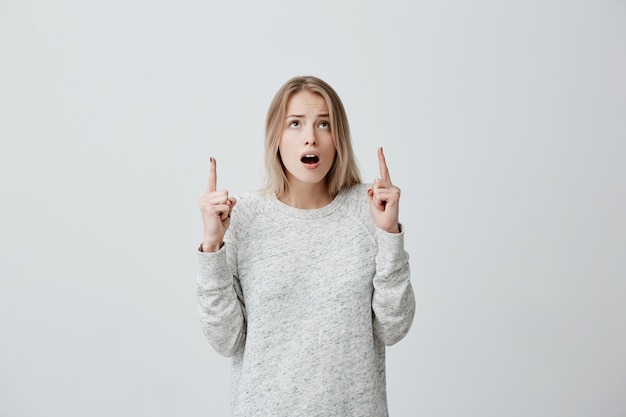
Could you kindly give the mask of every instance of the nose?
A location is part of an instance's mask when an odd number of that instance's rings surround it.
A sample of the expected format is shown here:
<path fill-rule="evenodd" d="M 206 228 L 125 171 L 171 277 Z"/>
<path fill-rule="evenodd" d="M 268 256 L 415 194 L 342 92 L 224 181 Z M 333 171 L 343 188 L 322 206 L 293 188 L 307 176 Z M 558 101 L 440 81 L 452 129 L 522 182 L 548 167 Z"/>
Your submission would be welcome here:
<path fill-rule="evenodd" d="M 316 136 L 315 129 L 314 127 L 309 127 L 311 128 L 306 129 L 305 136 L 305 144 L 308 145 L 317 145 L 317 140 Z"/>

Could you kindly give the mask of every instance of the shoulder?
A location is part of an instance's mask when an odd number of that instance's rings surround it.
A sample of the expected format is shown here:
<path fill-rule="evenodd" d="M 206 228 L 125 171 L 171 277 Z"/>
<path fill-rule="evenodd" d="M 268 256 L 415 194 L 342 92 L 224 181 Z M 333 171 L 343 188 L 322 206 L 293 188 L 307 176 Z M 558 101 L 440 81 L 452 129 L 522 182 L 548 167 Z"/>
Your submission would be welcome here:
<path fill-rule="evenodd" d="M 253 192 L 248 192 L 235 196 L 237 202 L 231 214 L 231 222 L 229 230 L 237 234 L 239 238 L 258 217 L 268 210 L 270 209 L 273 199 L 272 195 L 259 191 L 255 191 Z"/>
<path fill-rule="evenodd" d="M 372 231 L 373 223 L 369 209 L 369 199 L 367 195 L 367 190 L 368 184 L 360 183 L 347 188 L 341 191 L 340 194 L 344 199 L 343 204 L 344 209 L 360 223 L 364 225 L 368 230 Z"/>
<path fill-rule="evenodd" d="M 367 194 L 366 192 L 368 184 L 360 183 L 346 188 L 341 191 L 345 195 L 347 199 L 352 201 L 367 200 Z"/>
<path fill-rule="evenodd" d="M 269 208 L 272 203 L 273 199 L 271 195 L 260 191 L 255 191 L 253 192 L 248 192 L 235 196 L 237 202 L 234 208 L 233 207 L 232 217 L 238 216 L 239 217 L 248 217 L 253 218 L 269 209 Z"/>
<path fill-rule="evenodd" d="M 352 210 L 357 210 L 368 207 L 367 184 L 361 183 L 344 189 L 339 194 L 344 200 L 344 205 L 348 208 Z"/>

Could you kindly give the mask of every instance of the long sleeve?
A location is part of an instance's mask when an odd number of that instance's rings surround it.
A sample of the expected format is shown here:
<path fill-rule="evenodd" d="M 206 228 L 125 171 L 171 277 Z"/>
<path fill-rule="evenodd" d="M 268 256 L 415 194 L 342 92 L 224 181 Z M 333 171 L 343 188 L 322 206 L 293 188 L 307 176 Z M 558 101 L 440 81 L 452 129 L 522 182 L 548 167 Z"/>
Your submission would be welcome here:
<path fill-rule="evenodd" d="M 372 302 L 374 334 L 386 345 L 393 345 L 403 338 L 409 331 L 414 317 L 415 309 L 415 299 L 410 280 L 409 256 L 404 249 L 404 232 L 397 234 L 391 234 L 377 228 L 376 235 L 378 246 L 378 250 L 376 258 L 376 273 L 373 280 L 374 291 Z"/>
<path fill-rule="evenodd" d="M 227 261 L 226 245 L 220 251 L 213 253 L 205 253 L 198 251 L 199 269 L 197 281 L 198 313 L 203 331 L 210 343 L 217 352 L 225 356 L 231 356 L 237 353 L 244 346 L 246 335 L 246 320 L 245 307 L 239 282 L 236 276 L 232 273 Z"/>

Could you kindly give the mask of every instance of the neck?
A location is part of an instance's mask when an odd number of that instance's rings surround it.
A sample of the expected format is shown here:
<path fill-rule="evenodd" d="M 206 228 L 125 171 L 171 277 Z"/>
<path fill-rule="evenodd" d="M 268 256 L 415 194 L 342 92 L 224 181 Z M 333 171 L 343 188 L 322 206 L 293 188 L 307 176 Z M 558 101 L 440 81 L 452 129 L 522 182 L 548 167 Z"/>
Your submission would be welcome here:
<path fill-rule="evenodd" d="M 316 184 L 302 184 L 296 185 L 294 184 L 287 188 L 285 192 L 277 197 L 280 201 L 292 207 L 300 209 L 316 209 L 321 208 L 329 204 L 332 200 L 327 187 L 324 182 Z"/>

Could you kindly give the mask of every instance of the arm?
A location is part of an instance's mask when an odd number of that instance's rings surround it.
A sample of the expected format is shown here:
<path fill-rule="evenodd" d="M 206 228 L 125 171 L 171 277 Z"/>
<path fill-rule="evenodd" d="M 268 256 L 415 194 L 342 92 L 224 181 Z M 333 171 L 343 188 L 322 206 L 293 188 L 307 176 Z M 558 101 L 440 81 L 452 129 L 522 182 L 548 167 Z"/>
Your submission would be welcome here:
<path fill-rule="evenodd" d="M 408 331 L 412 323 L 415 310 L 415 300 L 410 281 L 408 255 L 404 249 L 404 234 L 398 221 L 400 189 L 392 183 L 383 150 L 379 147 L 378 154 L 380 177 L 374 180 L 373 186 L 367 188 L 371 216 L 376 228 L 376 237 L 378 248 L 376 259 L 376 272 L 373 280 L 374 292 L 372 302 L 374 332 L 384 344 L 391 345 L 402 339 Z"/>
<path fill-rule="evenodd" d="M 246 326 L 245 307 L 239 281 L 230 271 L 226 254 L 226 247 L 222 247 L 218 252 L 206 253 L 198 251 L 199 271 L 197 281 L 198 313 L 203 331 L 210 343 L 217 352 L 225 356 L 232 356 L 245 346 Z"/>
<path fill-rule="evenodd" d="M 216 190 L 216 159 L 211 158 L 208 184 L 205 193 L 199 200 L 199 205 L 203 222 L 203 241 L 198 249 L 199 271 L 197 278 L 198 311 L 203 330 L 208 339 L 217 352 L 225 356 L 233 356 L 244 344 L 246 331 L 245 322 L 245 310 L 241 288 L 235 273 L 236 269 L 236 261 L 229 264 L 227 254 L 227 248 L 231 259 L 236 259 L 236 245 L 224 246 L 224 237 L 231 223 L 231 214 L 236 203 L 236 199 L 229 197 L 227 190 Z M 229 231 L 233 242 L 236 234 Z"/>
<path fill-rule="evenodd" d="M 415 299 L 410 280 L 409 256 L 404 249 L 404 233 L 392 234 L 377 228 L 378 252 L 376 258 L 376 272 L 373 282 L 374 290 L 372 302 L 374 334 L 386 345 L 392 345 L 399 341 L 408 333 L 414 317 L 415 309 Z"/>

